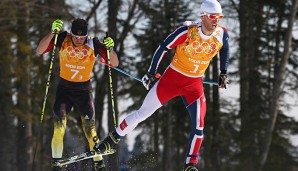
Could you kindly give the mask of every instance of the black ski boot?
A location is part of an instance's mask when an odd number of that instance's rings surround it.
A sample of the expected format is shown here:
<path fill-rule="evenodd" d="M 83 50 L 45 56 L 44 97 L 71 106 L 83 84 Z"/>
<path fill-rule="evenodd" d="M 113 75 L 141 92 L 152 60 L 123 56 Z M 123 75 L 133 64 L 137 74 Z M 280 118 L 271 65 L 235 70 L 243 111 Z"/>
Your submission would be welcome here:
<path fill-rule="evenodd" d="M 116 133 L 118 132 L 114 131 L 110 133 L 109 134 L 102 142 L 101 142 L 97 144 L 95 144 L 94 149 L 97 153 L 99 153 L 103 154 L 108 152 L 115 148 L 115 146 L 119 143 L 120 139 L 120 136 Z"/>
<path fill-rule="evenodd" d="M 52 158 L 52 171 L 62 171 L 62 168 L 61 168 L 55 164 L 63 159 L 59 158 Z"/>
<path fill-rule="evenodd" d="M 105 169 L 105 165 L 103 160 L 99 160 L 101 161 L 94 161 L 94 171 L 104 171 Z"/>
<path fill-rule="evenodd" d="M 186 164 L 185 167 L 186 168 L 182 171 L 198 171 L 198 169 L 195 165 L 197 164 L 188 163 L 190 164 Z"/>

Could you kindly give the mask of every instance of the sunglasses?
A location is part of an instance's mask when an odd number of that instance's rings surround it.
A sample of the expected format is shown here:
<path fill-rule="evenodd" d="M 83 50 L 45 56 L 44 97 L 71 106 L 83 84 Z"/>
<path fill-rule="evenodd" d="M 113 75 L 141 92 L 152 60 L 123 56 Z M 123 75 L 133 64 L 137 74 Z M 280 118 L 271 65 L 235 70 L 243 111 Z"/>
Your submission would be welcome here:
<path fill-rule="evenodd" d="M 84 39 L 89 35 L 87 34 L 83 36 L 74 35 L 71 31 L 71 34 L 75 39 L 82 40 Z"/>
<path fill-rule="evenodd" d="M 201 14 L 201 16 L 205 16 L 204 15 L 208 17 L 208 19 L 213 20 L 217 19 L 220 20 L 223 18 L 223 15 L 212 14 L 206 13 L 205 12 Z"/>

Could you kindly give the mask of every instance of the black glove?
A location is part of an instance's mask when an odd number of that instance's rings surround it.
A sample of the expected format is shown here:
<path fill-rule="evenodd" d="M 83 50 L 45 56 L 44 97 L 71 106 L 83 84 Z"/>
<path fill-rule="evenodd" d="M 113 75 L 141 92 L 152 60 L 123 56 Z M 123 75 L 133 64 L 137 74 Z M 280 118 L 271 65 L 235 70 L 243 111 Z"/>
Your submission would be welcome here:
<path fill-rule="evenodd" d="M 145 88 L 148 90 L 151 88 L 152 88 L 152 87 L 156 81 L 156 79 L 155 75 L 151 74 L 149 72 L 145 74 L 142 78 L 142 82 Z"/>
<path fill-rule="evenodd" d="M 227 85 L 229 84 L 229 79 L 227 78 L 227 74 L 220 74 L 219 77 L 218 84 L 219 88 L 223 88 L 227 89 Z"/>

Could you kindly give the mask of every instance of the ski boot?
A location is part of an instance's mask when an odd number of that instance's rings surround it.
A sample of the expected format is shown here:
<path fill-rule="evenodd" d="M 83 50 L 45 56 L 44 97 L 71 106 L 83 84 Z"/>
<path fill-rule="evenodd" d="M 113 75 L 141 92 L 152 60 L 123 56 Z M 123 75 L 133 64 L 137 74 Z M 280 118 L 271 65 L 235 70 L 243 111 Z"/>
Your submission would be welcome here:
<path fill-rule="evenodd" d="M 105 169 L 105 165 L 103 160 L 99 160 L 101 161 L 94 161 L 94 171 L 104 171 Z"/>
<path fill-rule="evenodd" d="M 198 171 L 197 167 L 195 165 L 197 164 L 190 163 L 185 165 L 185 169 L 182 171 Z"/>
<path fill-rule="evenodd" d="M 51 161 L 52 167 L 52 171 L 62 171 L 62 168 L 61 168 L 54 163 L 61 161 L 60 160 L 62 159 L 60 158 L 52 158 L 52 163 Z"/>
<path fill-rule="evenodd" d="M 109 134 L 102 142 L 101 142 L 97 144 L 95 144 L 94 149 L 97 153 L 102 154 L 104 154 L 110 151 L 115 148 L 115 146 L 119 143 L 120 139 L 120 136 L 116 133 L 118 132 L 114 131 L 110 133 Z"/>

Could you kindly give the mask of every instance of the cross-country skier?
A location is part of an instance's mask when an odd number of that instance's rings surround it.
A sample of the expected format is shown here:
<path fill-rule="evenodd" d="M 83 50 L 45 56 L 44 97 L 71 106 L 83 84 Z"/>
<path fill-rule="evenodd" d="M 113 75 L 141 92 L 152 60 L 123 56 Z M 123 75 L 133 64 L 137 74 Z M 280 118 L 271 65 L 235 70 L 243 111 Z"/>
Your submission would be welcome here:
<path fill-rule="evenodd" d="M 115 146 L 119 142 L 121 138 L 130 132 L 141 122 L 152 115 L 155 111 L 168 101 L 177 96 L 181 96 L 190 116 L 192 125 L 192 130 L 189 136 L 188 142 L 187 155 L 185 161 L 184 171 L 198 171 L 196 165 L 198 164 L 199 152 L 203 139 L 204 118 L 206 113 L 206 101 L 203 88 L 202 78 L 210 62 L 218 52 L 220 56 L 220 63 L 219 88 L 226 88 L 228 83 L 227 74 L 227 70 L 229 55 L 228 35 L 227 30 L 219 25 L 219 21 L 223 18 L 222 9 L 220 3 L 216 0 L 205 0 L 201 5 L 201 22 L 196 23 L 192 22 L 186 22 L 185 25 L 178 28 L 165 39 L 156 50 L 153 57 L 147 74 L 142 79 L 144 85 L 146 89 L 150 89 L 141 107 L 136 111 L 127 116 L 114 131 L 110 133 L 100 144 L 96 144 L 94 149 L 99 152 L 104 152 Z M 172 48 L 176 48 L 175 55 L 171 63 L 161 78 L 153 85 L 158 66 L 167 51 Z"/>
<path fill-rule="evenodd" d="M 78 112 L 81 116 L 82 123 L 82 127 L 89 144 L 90 150 L 93 150 L 94 145 L 99 142 L 95 128 L 95 114 L 94 101 L 92 93 L 91 79 L 91 75 L 97 55 L 100 55 L 108 63 L 107 53 L 107 49 L 111 49 L 114 45 L 114 40 L 110 37 L 104 39 L 103 43 L 96 37 L 92 37 L 88 36 L 88 31 L 87 22 L 82 19 L 77 19 L 73 20 L 70 33 L 66 31 L 59 33 L 62 29 L 63 23 L 59 18 L 52 23 L 51 33 L 47 34 L 40 42 L 36 50 L 38 54 L 43 54 L 53 49 L 54 45 L 55 34 L 58 34 L 57 44 L 56 45 L 59 49 L 60 71 L 60 80 L 57 89 L 54 107 L 53 106 L 54 131 L 51 144 L 52 152 L 52 164 L 62 159 L 63 147 L 63 140 L 65 132 L 67 117 L 66 115 L 71 111 L 72 107 L 75 107 Z M 105 167 L 102 156 L 93 158 L 94 162 L 94 171 L 103 171 Z M 118 66 L 119 63 L 117 55 L 112 49 L 110 52 L 110 62 L 112 66 Z M 53 166 L 51 171 L 59 171 L 60 167 Z"/>

